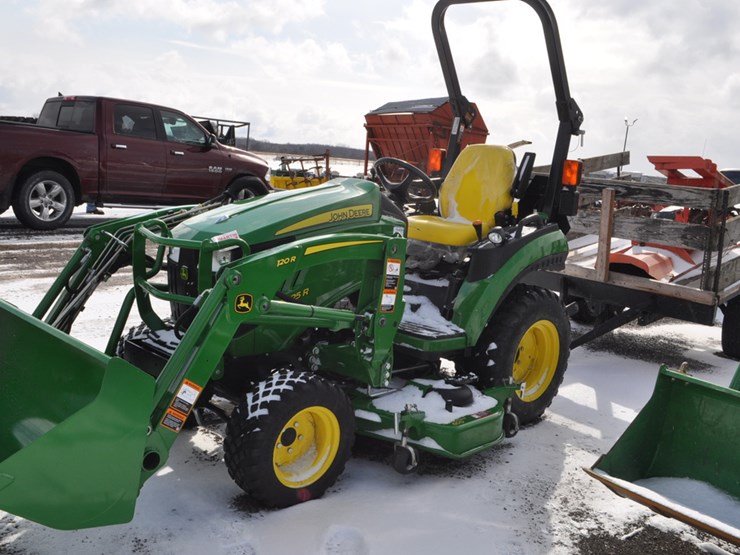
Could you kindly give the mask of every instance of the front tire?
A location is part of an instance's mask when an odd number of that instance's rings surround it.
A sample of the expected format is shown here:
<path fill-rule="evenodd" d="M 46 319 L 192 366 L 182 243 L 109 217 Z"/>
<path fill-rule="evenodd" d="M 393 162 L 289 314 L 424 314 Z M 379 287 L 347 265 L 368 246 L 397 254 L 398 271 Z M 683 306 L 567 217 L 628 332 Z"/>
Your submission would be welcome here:
<path fill-rule="evenodd" d="M 227 187 L 227 195 L 234 201 L 257 197 L 266 194 L 265 186 L 257 177 L 239 177 Z"/>
<path fill-rule="evenodd" d="M 555 397 L 563 380 L 569 354 L 570 330 L 567 317 L 556 295 L 550 291 L 536 287 L 518 286 L 496 313 L 479 340 L 474 356 L 468 360 L 466 368 L 478 375 L 482 388 L 506 383 L 511 379 L 523 387 L 512 398 L 512 411 L 523 425 L 538 420 Z"/>
<path fill-rule="evenodd" d="M 68 179 L 58 172 L 50 170 L 44 170 L 32 174 L 22 183 L 15 196 L 13 204 L 13 211 L 20 222 L 30 228 L 40 230 L 51 230 L 62 226 L 68 221 L 74 208 L 75 198 L 73 189 Z"/>
<path fill-rule="evenodd" d="M 234 411 L 228 423 L 224 446 L 225 462 L 230 475 L 238 485 L 255 499 L 268 506 L 285 507 L 320 497 L 337 480 L 349 458 L 355 431 L 354 415 L 350 400 L 341 388 L 312 373 L 280 370 L 258 385 Z"/>

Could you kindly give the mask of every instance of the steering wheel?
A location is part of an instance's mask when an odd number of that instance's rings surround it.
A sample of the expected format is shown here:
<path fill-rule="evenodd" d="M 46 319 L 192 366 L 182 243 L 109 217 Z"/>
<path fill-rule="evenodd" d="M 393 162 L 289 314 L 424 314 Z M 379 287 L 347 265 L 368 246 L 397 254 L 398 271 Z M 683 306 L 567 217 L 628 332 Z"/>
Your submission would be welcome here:
<path fill-rule="evenodd" d="M 431 200 L 437 193 L 437 186 L 433 180 L 423 171 L 417 167 L 403 160 L 391 157 L 381 157 L 375 161 L 373 167 L 376 175 L 382 187 L 389 191 L 393 196 L 400 197 L 401 201 L 416 200 Z M 392 181 L 390 177 L 379 168 L 386 164 L 396 166 L 406 170 L 406 176 L 400 181 Z M 416 184 L 410 189 L 411 184 L 417 180 L 422 182 Z"/>

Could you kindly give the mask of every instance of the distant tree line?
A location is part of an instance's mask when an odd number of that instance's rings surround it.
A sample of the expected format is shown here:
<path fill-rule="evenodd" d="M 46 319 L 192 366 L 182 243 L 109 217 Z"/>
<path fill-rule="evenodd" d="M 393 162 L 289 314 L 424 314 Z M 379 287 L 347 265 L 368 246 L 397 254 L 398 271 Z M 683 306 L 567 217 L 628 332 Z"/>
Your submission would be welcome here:
<path fill-rule="evenodd" d="M 303 144 L 283 143 L 276 143 L 250 138 L 249 141 L 248 150 L 258 152 L 271 152 L 304 156 L 311 155 L 322 155 L 328 149 L 332 157 L 363 160 L 366 152 L 362 149 L 340 146 L 336 146 L 324 144 L 308 143 Z M 246 138 L 237 137 L 237 147 L 242 148 L 246 148 Z M 369 158 L 374 159 L 372 151 Z"/>

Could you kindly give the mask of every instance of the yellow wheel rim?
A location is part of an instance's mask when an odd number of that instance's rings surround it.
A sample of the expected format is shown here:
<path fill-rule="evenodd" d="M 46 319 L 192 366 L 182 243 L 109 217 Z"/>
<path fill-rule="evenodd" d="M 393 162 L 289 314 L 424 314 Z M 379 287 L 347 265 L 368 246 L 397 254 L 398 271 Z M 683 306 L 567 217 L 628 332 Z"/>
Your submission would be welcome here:
<path fill-rule="evenodd" d="M 514 380 L 517 384 L 523 384 L 523 389 L 517 393 L 523 402 L 532 402 L 539 398 L 547 389 L 551 382 L 556 371 L 560 353 L 559 333 L 554 323 L 548 320 L 539 320 L 530 326 L 520 341 L 514 362 L 512 375 Z"/>
<path fill-rule="evenodd" d="M 286 422 L 276 441 L 273 454 L 273 466 L 276 477 L 284 485 L 291 488 L 299 488 L 307 486 L 319 480 L 326 472 L 334 460 L 338 450 L 340 439 L 340 426 L 335 414 L 323 406 L 312 406 L 300 411 Z"/>

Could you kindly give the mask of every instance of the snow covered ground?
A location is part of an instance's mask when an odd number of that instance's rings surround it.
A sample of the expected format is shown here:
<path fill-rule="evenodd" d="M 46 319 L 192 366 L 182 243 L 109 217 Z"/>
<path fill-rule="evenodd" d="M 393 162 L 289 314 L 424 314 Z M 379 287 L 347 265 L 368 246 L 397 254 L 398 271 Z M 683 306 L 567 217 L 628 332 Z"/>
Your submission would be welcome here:
<path fill-rule="evenodd" d="M 738 363 L 720 356 L 720 329 L 666 320 L 644 328 L 627 326 L 588 346 L 574 349 L 561 391 L 543 420 L 489 451 L 457 463 L 425 455 L 417 473 L 399 476 L 390 466 L 391 445 L 360 440 L 344 473 L 323 498 L 284 510 L 264 510 L 256 506 L 231 480 L 222 461 L 221 427 L 183 431 L 171 452 L 167 466 L 143 486 L 132 523 L 64 533 L 0 512 L 0 554 L 68 554 L 72 555 L 175 554 L 243 555 L 288 553 L 357 555 L 406 553 L 445 554 L 449 553 L 522 555 L 579 553 L 578 542 L 602 532 L 619 538 L 649 525 L 694 543 L 707 540 L 689 527 L 657 515 L 628 500 L 617 497 L 582 471 L 610 448 L 651 395 L 661 361 L 676 367 L 686 359 L 695 376 L 727 386 Z M 113 279 L 99 289 L 73 331 L 76 336 L 102 349 L 117 305 L 126 289 Z M 0 238 L 0 297 L 31 311 L 53 279 L 48 272 L 2 272 L 10 243 Z M 623 542 L 638 541 L 639 532 Z M 644 553 L 638 546 L 625 552 Z"/>

